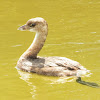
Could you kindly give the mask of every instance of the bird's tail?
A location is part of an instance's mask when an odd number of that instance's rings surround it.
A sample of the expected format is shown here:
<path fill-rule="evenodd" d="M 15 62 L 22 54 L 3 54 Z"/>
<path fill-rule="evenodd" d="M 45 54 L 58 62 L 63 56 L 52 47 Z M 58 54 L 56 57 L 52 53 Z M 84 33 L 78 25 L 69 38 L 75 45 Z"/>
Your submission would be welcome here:
<path fill-rule="evenodd" d="M 91 82 L 82 81 L 81 78 L 82 77 L 77 77 L 76 82 L 82 84 L 82 85 L 86 85 L 94 88 L 100 88 L 100 87 L 97 83 Z"/>
<path fill-rule="evenodd" d="M 81 78 L 82 75 L 89 76 L 91 75 L 90 71 L 85 69 L 84 66 L 82 70 L 78 70 L 77 73 L 76 77 L 77 76 L 76 82 L 81 84 L 84 85 L 89 86 L 95 88 L 100 88 L 100 87 L 97 83 L 91 82 L 82 81 Z"/>

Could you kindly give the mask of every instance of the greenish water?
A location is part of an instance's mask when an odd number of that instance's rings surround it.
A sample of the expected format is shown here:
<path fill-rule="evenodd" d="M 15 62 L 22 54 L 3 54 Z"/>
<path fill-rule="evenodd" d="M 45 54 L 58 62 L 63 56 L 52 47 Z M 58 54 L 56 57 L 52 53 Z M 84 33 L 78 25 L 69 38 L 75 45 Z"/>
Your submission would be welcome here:
<path fill-rule="evenodd" d="M 73 59 L 79 62 L 83 65 L 93 73 L 90 77 L 83 77 L 83 80 L 100 84 L 100 0 L 25 0 L 0 0 L 0 100 L 56 100 L 100 100 L 100 89 L 94 88 L 93 88 L 76 83 L 73 79 L 74 78 L 66 79 L 64 78 L 50 77 L 27 73 L 26 72 L 18 71 L 15 69 L 16 63 L 21 54 L 26 50 L 31 43 L 34 37 L 34 34 L 29 32 L 25 32 L 17 31 L 17 28 L 22 25 L 29 19 L 35 17 L 43 17 L 48 22 L 49 26 L 49 33 L 45 45 L 39 54 L 39 56 L 58 56 L 67 57 L 71 59 Z"/>

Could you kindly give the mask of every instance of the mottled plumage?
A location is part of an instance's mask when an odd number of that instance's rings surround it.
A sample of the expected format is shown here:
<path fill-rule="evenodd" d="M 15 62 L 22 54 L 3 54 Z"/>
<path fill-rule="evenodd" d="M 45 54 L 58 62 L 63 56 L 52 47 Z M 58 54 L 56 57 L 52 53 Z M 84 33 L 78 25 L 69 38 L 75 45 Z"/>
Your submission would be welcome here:
<path fill-rule="evenodd" d="M 53 76 L 64 76 L 62 77 L 69 76 L 79 76 L 87 73 L 89 71 L 85 69 L 82 65 L 77 62 L 64 57 L 37 57 L 37 55 L 43 46 L 46 39 L 46 37 L 48 33 L 48 26 L 46 21 L 42 18 L 34 18 L 29 20 L 28 21 L 25 25 L 24 25 L 19 28 L 19 30 L 28 30 L 32 32 L 36 32 L 36 35 L 34 40 L 30 47 L 24 52 L 18 61 L 17 66 L 19 68 L 24 71 L 31 72 L 44 75 Z"/>
<path fill-rule="evenodd" d="M 29 59 L 21 58 L 21 60 L 19 60 L 17 66 L 22 70 L 35 73 L 44 75 L 53 76 L 63 76 L 61 77 L 70 76 L 77 76 L 78 71 L 81 71 L 80 75 L 81 74 L 86 74 L 87 70 L 77 62 L 64 57 L 37 57 L 36 59 L 28 58 Z"/>

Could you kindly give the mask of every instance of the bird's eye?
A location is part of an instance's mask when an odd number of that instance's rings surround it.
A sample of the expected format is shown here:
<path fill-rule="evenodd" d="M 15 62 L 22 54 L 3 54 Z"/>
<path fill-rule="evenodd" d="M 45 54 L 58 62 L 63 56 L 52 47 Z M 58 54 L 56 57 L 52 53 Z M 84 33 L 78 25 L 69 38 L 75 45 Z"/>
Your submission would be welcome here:
<path fill-rule="evenodd" d="M 31 27 L 33 27 L 37 24 L 34 23 L 33 22 L 30 26 Z"/>

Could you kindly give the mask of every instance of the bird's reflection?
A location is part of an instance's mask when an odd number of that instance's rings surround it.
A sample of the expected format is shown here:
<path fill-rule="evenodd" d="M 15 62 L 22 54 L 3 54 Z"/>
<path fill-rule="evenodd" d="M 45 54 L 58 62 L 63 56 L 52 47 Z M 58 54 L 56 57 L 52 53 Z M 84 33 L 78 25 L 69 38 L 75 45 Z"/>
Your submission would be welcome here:
<path fill-rule="evenodd" d="M 76 79 L 76 77 L 51 77 L 39 75 L 32 73 L 24 72 L 20 70 L 17 69 L 18 72 L 20 76 L 19 78 L 25 81 L 28 85 L 28 86 L 32 87 L 31 88 L 30 92 L 31 91 L 30 93 L 32 94 L 32 98 L 36 98 L 37 95 L 39 95 L 39 92 L 37 92 L 48 87 L 52 87 L 56 85 L 54 84 L 62 84 L 70 82 L 74 82 Z M 87 77 L 89 77 L 88 75 Z"/>
<path fill-rule="evenodd" d="M 17 70 L 20 76 L 19 78 L 25 81 L 28 85 L 29 86 L 31 87 L 31 91 L 33 92 L 29 92 L 32 94 L 32 98 L 35 98 L 36 94 L 36 87 L 31 81 L 30 83 L 30 78 L 32 78 L 32 74 L 30 73 L 25 72 L 18 70 Z"/>

